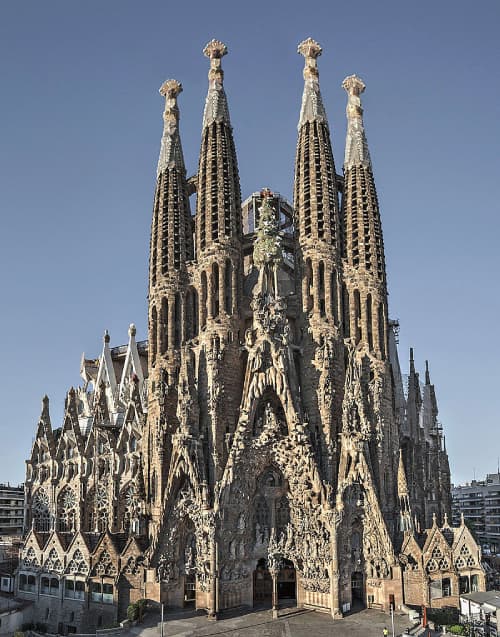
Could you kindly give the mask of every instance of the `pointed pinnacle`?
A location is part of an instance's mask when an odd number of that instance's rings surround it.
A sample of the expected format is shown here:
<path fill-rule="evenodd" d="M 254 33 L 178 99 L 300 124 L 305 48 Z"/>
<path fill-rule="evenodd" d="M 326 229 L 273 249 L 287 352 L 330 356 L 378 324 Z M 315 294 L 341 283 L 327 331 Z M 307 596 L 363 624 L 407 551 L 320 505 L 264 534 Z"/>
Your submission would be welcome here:
<path fill-rule="evenodd" d="M 317 59 L 322 53 L 322 49 L 318 42 L 317 42 L 311 38 L 308 38 L 301 42 L 298 46 L 297 52 L 305 57 L 305 64 L 303 74 L 305 79 L 317 79 L 319 76 L 317 65 Z"/>
<path fill-rule="evenodd" d="M 204 55 L 210 59 L 210 68 L 208 76 L 211 81 L 213 80 L 222 84 L 224 75 L 221 65 L 221 60 L 223 56 L 227 54 L 228 50 L 225 44 L 218 40 L 212 39 L 205 47 L 203 50 Z"/>
<path fill-rule="evenodd" d="M 45 394 L 42 399 L 42 403 L 41 418 L 50 416 L 49 415 L 49 397 Z"/>
<path fill-rule="evenodd" d="M 183 88 L 181 83 L 174 79 L 167 79 L 162 85 L 159 90 L 161 95 L 167 98 L 175 98 L 182 92 Z"/>
<path fill-rule="evenodd" d="M 427 359 L 425 362 L 425 368 L 426 366 L 425 373 L 425 383 L 426 385 L 430 385 L 431 384 L 430 379 L 429 364 Z"/>

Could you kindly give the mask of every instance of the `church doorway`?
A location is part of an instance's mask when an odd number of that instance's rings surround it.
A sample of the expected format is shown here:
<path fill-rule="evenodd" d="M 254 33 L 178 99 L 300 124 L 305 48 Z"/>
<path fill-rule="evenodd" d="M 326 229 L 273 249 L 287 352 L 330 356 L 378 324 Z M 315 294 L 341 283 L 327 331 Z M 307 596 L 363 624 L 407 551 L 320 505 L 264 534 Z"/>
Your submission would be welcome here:
<path fill-rule="evenodd" d="M 283 565 L 278 575 L 278 600 L 287 600 L 291 601 L 296 599 L 296 576 L 295 569 L 292 562 L 288 560 L 284 560 Z"/>
<path fill-rule="evenodd" d="M 270 606 L 272 603 L 272 596 L 273 584 L 272 577 L 268 569 L 266 560 L 263 558 L 258 561 L 256 569 L 254 572 L 254 597 L 253 595 L 254 606 Z M 296 599 L 296 573 L 292 562 L 285 559 L 277 577 L 277 581 L 278 601 L 293 603 Z"/>
<path fill-rule="evenodd" d="M 195 605 L 196 597 L 196 578 L 195 574 L 186 574 L 184 580 L 184 607 L 192 607 Z"/>
<path fill-rule="evenodd" d="M 272 602 L 272 578 L 267 567 L 266 560 L 263 558 L 258 561 L 256 569 L 254 572 L 254 589 L 253 600 L 254 606 L 270 606 Z"/>
<path fill-rule="evenodd" d="M 351 576 L 351 583 L 352 605 L 359 607 L 360 605 L 364 605 L 364 578 L 363 573 L 359 572 L 354 572 Z"/>

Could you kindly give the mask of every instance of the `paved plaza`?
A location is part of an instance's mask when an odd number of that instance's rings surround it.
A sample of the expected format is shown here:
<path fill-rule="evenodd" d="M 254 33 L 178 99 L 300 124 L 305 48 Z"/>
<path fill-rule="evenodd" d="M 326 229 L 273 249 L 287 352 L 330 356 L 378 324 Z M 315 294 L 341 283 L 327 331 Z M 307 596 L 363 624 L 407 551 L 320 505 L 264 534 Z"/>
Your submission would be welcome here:
<path fill-rule="evenodd" d="M 350 637 L 382 637 L 385 625 L 389 629 L 389 633 L 392 637 L 390 617 L 386 614 L 375 610 L 365 610 L 351 615 L 341 620 L 334 621 L 328 614 L 294 608 L 281 610 L 278 619 L 273 620 L 269 610 L 234 614 L 223 614 L 217 622 L 208 621 L 206 616 L 188 613 L 165 614 L 164 637 L 207 637 L 213 635 L 227 635 L 227 637 L 339 637 L 348 635 Z M 160 637 L 160 628 L 156 622 L 157 615 L 147 617 L 146 623 L 130 629 L 130 636 L 153 637 Z M 397 614 L 395 618 L 395 635 L 399 637 L 410 624 L 407 615 Z M 415 627 L 410 634 L 419 635 L 424 631 Z M 430 632 L 433 637 L 439 633 Z"/>

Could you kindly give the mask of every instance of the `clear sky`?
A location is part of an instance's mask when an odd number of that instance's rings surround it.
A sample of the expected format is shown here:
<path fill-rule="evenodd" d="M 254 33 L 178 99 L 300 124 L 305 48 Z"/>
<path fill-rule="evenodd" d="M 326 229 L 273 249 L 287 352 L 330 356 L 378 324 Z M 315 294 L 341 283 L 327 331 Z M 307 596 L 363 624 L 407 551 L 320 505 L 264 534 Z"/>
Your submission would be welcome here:
<path fill-rule="evenodd" d="M 423 372 L 425 358 L 429 358 L 455 482 L 495 471 L 500 450 L 499 298 L 500 250 L 500 70 L 500 3 L 496 0 L 476 2 L 453 0 L 323 2 L 272 1 L 175 2 L 171 0 L 43 0 L 0 2 L 1 131 L 0 136 L 0 285 L 1 427 L 0 481 L 21 482 L 45 392 L 50 396 L 53 427 L 61 426 L 65 390 L 79 383 L 80 355 L 99 356 L 104 329 L 110 330 L 112 346 L 126 342 L 129 322 L 136 322 L 139 339 L 146 338 L 146 306 L 149 229 L 164 104 L 157 90 L 171 76 L 184 83 L 180 99 L 182 140 L 189 174 L 196 171 L 208 62 L 200 52 L 211 37 L 223 40 L 230 48 L 223 65 L 239 160 L 243 197 L 266 185 L 291 199 L 296 132 L 301 97 L 303 60 L 296 52 L 298 42 L 311 35 L 323 46 L 320 68 L 321 87 L 330 122 L 337 172 L 342 172 L 346 96 L 340 85 L 344 77 L 356 72 L 365 82 L 365 121 L 380 201 L 387 259 L 391 316 L 401 321 L 400 358 L 406 372 L 409 346 L 414 346 L 417 367 Z"/>

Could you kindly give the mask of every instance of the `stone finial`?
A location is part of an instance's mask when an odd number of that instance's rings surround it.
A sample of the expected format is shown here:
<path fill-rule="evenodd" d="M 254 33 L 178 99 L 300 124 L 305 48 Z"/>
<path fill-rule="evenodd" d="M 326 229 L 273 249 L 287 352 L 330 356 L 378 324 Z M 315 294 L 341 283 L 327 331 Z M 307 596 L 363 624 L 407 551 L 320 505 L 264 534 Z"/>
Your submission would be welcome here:
<path fill-rule="evenodd" d="M 298 46 L 297 52 L 305 57 L 304 75 L 304 79 L 314 78 L 318 78 L 319 74 L 317 66 L 317 59 L 322 53 L 322 49 L 318 42 L 317 42 L 311 38 L 307 38 L 301 42 Z"/>
<path fill-rule="evenodd" d="M 165 109 L 163 115 L 165 122 L 170 123 L 175 126 L 177 124 L 179 117 L 179 111 L 177 103 L 177 97 L 183 90 L 181 83 L 174 79 L 169 79 L 163 83 L 159 90 L 160 94 L 165 97 Z"/>
<path fill-rule="evenodd" d="M 229 112 L 226 98 L 223 86 L 224 73 L 221 67 L 221 60 L 223 56 L 227 54 L 228 50 L 226 45 L 220 41 L 213 39 L 207 44 L 203 50 L 204 55 L 210 59 L 210 69 L 208 75 L 209 83 L 209 87 L 205 105 L 203 120 L 203 129 L 215 121 L 230 123 Z"/>
<path fill-rule="evenodd" d="M 432 523 L 433 527 L 436 527 L 437 525 L 437 517 L 435 512 L 433 512 L 432 517 Z"/>
<path fill-rule="evenodd" d="M 103 341 L 105 344 L 109 344 L 110 340 L 110 336 L 108 330 L 106 329 L 103 336 Z"/>
<path fill-rule="evenodd" d="M 429 364 L 427 359 L 425 362 L 425 383 L 426 385 L 430 385 L 431 384 L 430 379 Z"/>
<path fill-rule="evenodd" d="M 183 88 L 181 83 L 174 79 L 167 79 L 162 85 L 159 90 L 160 94 L 165 97 L 174 99 L 182 92 Z"/>
<path fill-rule="evenodd" d="M 363 109 L 361 105 L 360 95 L 364 92 L 366 86 L 362 80 L 356 75 L 352 75 L 345 78 L 342 84 L 342 86 L 347 93 L 349 97 L 347 109 L 347 114 L 348 118 L 362 118 L 363 113 Z"/>
<path fill-rule="evenodd" d="M 128 333 L 130 337 L 135 337 L 136 333 L 136 327 L 134 323 L 129 324 L 129 328 Z"/>
<path fill-rule="evenodd" d="M 317 58 L 322 54 L 322 48 L 315 40 L 309 38 L 298 44 L 298 53 L 304 56 L 305 62 L 303 73 L 304 81 L 304 88 L 298 126 L 299 131 L 303 124 L 314 121 L 321 122 L 328 124 L 325 110 L 320 93 L 319 82 L 319 73 L 317 65 Z"/>
<path fill-rule="evenodd" d="M 177 102 L 177 98 L 183 89 L 181 83 L 174 79 L 168 79 L 162 85 L 159 90 L 160 94 L 165 97 L 165 109 L 163 113 L 164 127 L 157 170 L 157 175 L 169 167 L 177 167 L 184 171 L 184 162 L 179 134 L 179 110 Z"/>
<path fill-rule="evenodd" d="M 49 397 L 45 394 L 42 399 L 41 419 L 44 420 L 48 420 L 49 418 Z"/>
<path fill-rule="evenodd" d="M 342 86 L 346 92 L 350 95 L 355 95 L 359 97 L 365 90 L 366 86 L 364 82 L 357 75 L 353 74 L 353 75 L 346 77 L 343 82 Z"/>
<path fill-rule="evenodd" d="M 461 526 L 465 526 L 465 521 L 464 514 L 462 511 L 460 514 L 460 518 Z"/>
<path fill-rule="evenodd" d="M 363 122 L 363 111 L 360 96 L 364 91 L 366 87 L 363 81 L 357 75 L 350 75 L 343 80 L 342 86 L 348 95 L 348 101 L 346 109 L 348 124 L 348 128 L 346 140 L 345 160 L 344 163 L 345 168 L 350 168 L 356 165 L 361 165 L 367 167 L 371 166 L 371 162 Z"/>
<path fill-rule="evenodd" d="M 205 47 L 203 50 L 204 55 L 210 59 L 209 79 L 222 83 L 224 75 L 221 65 L 221 58 L 228 53 L 227 46 L 222 42 L 213 38 Z"/>

